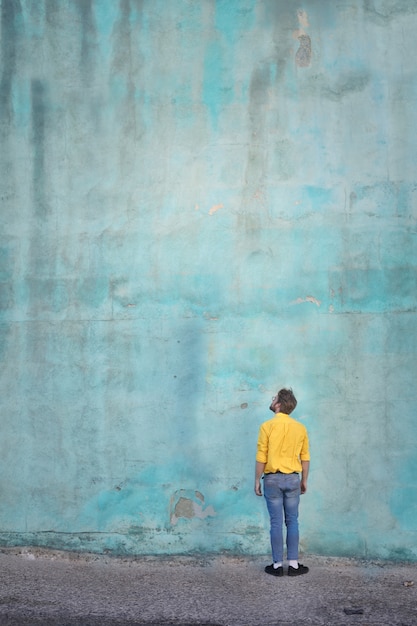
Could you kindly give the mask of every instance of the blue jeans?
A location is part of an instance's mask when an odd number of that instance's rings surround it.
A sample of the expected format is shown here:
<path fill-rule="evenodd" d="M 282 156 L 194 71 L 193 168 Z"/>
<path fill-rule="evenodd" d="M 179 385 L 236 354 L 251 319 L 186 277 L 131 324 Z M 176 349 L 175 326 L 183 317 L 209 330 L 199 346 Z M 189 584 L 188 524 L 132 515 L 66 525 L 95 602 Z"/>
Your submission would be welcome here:
<path fill-rule="evenodd" d="M 300 496 L 300 478 L 298 474 L 286 474 L 277 473 L 264 475 L 264 494 L 270 518 L 270 533 L 273 561 L 278 562 L 283 562 L 283 516 L 285 520 L 286 530 L 287 560 L 298 560 L 299 529 L 298 524 L 298 512 Z"/>

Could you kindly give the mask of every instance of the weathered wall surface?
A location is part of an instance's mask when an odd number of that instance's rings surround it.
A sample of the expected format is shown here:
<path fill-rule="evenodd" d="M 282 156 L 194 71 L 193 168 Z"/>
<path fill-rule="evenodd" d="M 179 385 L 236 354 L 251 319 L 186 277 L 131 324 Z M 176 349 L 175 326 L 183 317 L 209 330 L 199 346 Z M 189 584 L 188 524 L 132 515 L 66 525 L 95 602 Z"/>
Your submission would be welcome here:
<path fill-rule="evenodd" d="M 1 463 L 0 542 L 4 545 L 29 543 L 60 548 L 135 553 L 233 552 L 260 553 L 269 551 L 265 503 L 253 495 L 254 455 L 259 424 L 266 418 L 271 395 L 282 385 L 292 385 L 300 402 L 294 415 L 309 427 L 313 459 L 309 492 L 302 501 L 303 549 L 321 554 L 417 559 L 417 428 L 415 418 L 417 251 L 416 45 L 417 9 L 414 0 L 307 0 L 302 4 L 281 0 L 1 0 L 0 153 L 1 228 L 0 237 L 1 327 L 0 357 Z"/>

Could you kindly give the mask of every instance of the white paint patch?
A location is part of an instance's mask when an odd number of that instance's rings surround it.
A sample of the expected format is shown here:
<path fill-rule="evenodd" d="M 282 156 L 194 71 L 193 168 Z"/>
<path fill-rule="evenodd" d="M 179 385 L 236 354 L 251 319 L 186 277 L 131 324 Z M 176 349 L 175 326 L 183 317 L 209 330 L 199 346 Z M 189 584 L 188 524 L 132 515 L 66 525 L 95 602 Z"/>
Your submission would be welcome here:
<path fill-rule="evenodd" d="M 298 39 L 300 37 L 304 35 L 306 35 L 305 29 L 309 27 L 309 24 L 307 12 L 304 10 L 300 9 L 297 11 L 297 15 L 299 24 L 299 29 L 295 30 L 294 30 L 292 34 L 294 39 Z"/>
<path fill-rule="evenodd" d="M 304 298 L 298 298 L 290 303 L 293 304 L 301 304 L 307 302 L 315 304 L 319 307 L 320 307 L 321 303 L 322 302 L 312 296 L 307 296 Z"/>
<path fill-rule="evenodd" d="M 209 211 L 209 215 L 212 215 L 218 211 L 219 209 L 224 208 L 224 205 L 222 204 L 217 204 L 212 206 Z"/>
<path fill-rule="evenodd" d="M 301 9 L 300 8 L 297 12 L 298 19 L 299 23 L 302 28 L 307 28 L 309 25 L 307 12 L 305 10 Z"/>

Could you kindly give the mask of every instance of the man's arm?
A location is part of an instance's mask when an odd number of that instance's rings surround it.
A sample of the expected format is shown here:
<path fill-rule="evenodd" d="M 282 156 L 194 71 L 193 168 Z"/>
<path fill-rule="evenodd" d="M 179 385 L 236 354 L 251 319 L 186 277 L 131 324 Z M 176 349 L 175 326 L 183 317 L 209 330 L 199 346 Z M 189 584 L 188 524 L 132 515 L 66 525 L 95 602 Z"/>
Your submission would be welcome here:
<path fill-rule="evenodd" d="M 309 472 L 310 462 L 311 461 L 301 461 L 302 468 L 301 485 L 301 494 L 302 494 L 306 493 L 307 489 L 307 481 Z"/>
<path fill-rule="evenodd" d="M 256 461 L 255 470 L 255 484 L 254 491 L 255 489 L 255 494 L 259 496 L 262 496 L 262 490 L 260 481 L 263 474 L 266 463 L 262 463 L 258 461 Z"/>

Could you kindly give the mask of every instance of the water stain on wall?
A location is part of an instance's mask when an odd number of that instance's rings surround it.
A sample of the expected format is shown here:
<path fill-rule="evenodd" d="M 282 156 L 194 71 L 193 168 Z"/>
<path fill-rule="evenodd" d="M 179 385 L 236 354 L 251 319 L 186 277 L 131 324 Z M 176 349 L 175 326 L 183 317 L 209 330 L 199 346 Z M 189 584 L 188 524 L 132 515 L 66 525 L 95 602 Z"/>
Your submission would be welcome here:
<path fill-rule="evenodd" d="M 267 158 L 265 149 L 266 137 L 266 106 L 268 98 L 267 93 L 270 86 L 271 76 L 270 65 L 266 63 L 261 66 L 254 69 L 251 77 L 249 93 L 250 97 L 248 111 L 249 118 L 250 140 L 247 157 L 245 176 L 244 204 L 251 204 L 255 194 L 260 193 L 263 185 L 267 166 Z"/>
<path fill-rule="evenodd" d="M 364 0 L 363 6 L 366 13 L 375 21 L 381 23 L 387 23 L 397 16 L 402 15 L 412 14 L 417 12 L 417 5 L 415 0 L 403 0 L 395 2 L 391 0 Z"/>
<path fill-rule="evenodd" d="M 33 190 L 35 209 L 36 213 L 40 216 L 45 214 L 46 210 L 45 187 L 45 121 L 46 115 L 45 92 L 45 87 L 44 82 L 38 79 L 33 79 L 31 85 L 32 130 L 33 154 Z"/>
<path fill-rule="evenodd" d="M 1 119 L 10 121 L 12 113 L 11 97 L 13 80 L 16 70 L 16 63 L 17 51 L 19 43 L 17 22 L 22 10 L 19 0 L 10 1 L 1 3 L 1 49 L 2 67 L 0 83 L 0 103 Z"/>
<path fill-rule="evenodd" d="M 75 5 L 80 15 L 81 33 L 81 50 L 80 69 L 85 81 L 88 83 L 90 81 L 93 68 L 93 60 L 92 58 L 93 48 L 96 32 L 93 16 L 92 0 L 76 0 Z"/>
<path fill-rule="evenodd" d="M 364 91 L 370 82 L 370 77 L 366 72 L 360 71 L 341 74 L 331 83 L 327 84 L 322 83 L 321 92 L 322 96 L 332 100 L 336 101 L 348 95 L 355 93 Z"/>

